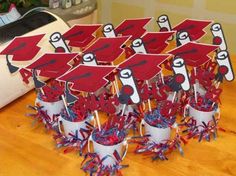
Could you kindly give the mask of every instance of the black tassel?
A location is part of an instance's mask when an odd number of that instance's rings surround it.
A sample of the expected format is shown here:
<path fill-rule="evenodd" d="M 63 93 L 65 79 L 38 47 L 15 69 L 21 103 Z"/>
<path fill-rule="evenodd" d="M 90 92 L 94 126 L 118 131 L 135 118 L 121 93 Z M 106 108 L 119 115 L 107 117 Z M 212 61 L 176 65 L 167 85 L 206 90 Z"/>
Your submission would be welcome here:
<path fill-rule="evenodd" d="M 70 93 L 68 82 L 66 82 L 66 85 L 65 96 L 68 104 L 74 103 L 77 99 L 77 97 Z"/>
<path fill-rule="evenodd" d="M 9 60 L 8 55 L 6 55 L 6 59 L 8 68 L 11 74 L 12 74 L 18 71 L 19 69 L 19 68 L 11 64 Z"/>
<path fill-rule="evenodd" d="M 46 83 L 42 82 L 37 79 L 36 72 L 37 71 L 33 70 L 33 79 L 35 87 L 36 88 L 40 88 L 46 85 Z"/>

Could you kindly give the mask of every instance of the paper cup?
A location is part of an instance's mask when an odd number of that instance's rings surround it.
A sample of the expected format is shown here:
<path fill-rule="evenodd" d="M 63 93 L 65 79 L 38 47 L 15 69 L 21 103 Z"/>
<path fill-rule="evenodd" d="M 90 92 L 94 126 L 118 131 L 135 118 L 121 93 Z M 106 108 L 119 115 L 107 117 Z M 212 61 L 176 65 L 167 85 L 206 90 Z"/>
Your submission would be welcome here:
<path fill-rule="evenodd" d="M 58 128 L 60 133 L 63 134 L 64 132 L 64 134 L 67 138 L 71 138 L 73 137 L 72 135 L 76 136 L 76 132 L 79 139 L 83 139 L 84 138 L 80 132 L 80 129 L 87 129 L 87 124 L 84 122 L 90 122 L 94 119 L 92 115 L 92 119 L 90 119 L 88 118 L 82 121 L 78 122 L 72 122 L 63 118 L 64 117 L 59 116 L 58 121 Z M 61 125 L 63 126 L 63 130 L 61 129 Z M 87 137 L 89 136 L 85 136 L 85 138 Z M 95 121 L 94 122 L 95 124 Z"/>
<path fill-rule="evenodd" d="M 46 112 L 47 112 L 47 114 L 50 118 L 50 119 L 52 123 L 54 119 L 53 118 L 54 115 L 57 115 L 61 113 L 61 111 L 65 109 L 65 107 L 63 101 L 61 100 L 53 102 L 48 102 L 41 100 L 38 98 L 36 98 L 35 105 L 38 104 L 43 107 L 42 110 Z"/>
<path fill-rule="evenodd" d="M 142 133 L 143 129 L 142 129 L 144 126 L 145 132 L 146 135 L 150 135 L 149 140 L 158 144 L 163 143 L 164 143 L 169 140 L 171 135 L 171 131 L 170 127 L 164 128 L 160 128 L 149 125 L 143 118 L 140 125 L 140 133 L 142 137 L 143 135 L 143 131 Z"/>
<path fill-rule="evenodd" d="M 90 142 L 92 142 L 93 146 L 93 149 L 95 153 L 97 153 L 100 159 L 103 160 L 102 163 L 102 165 L 107 166 L 111 166 L 115 165 L 118 161 L 116 159 L 113 154 L 115 151 L 116 150 L 123 161 L 127 153 L 128 149 L 128 144 L 126 139 L 125 139 L 121 142 L 115 145 L 104 145 L 97 143 L 93 138 L 91 134 L 89 140 L 88 145 L 88 151 L 91 152 L 90 146 Z M 103 158 L 107 157 L 106 158 L 106 159 Z"/>
<path fill-rule="evenodd" d="M 207 125 L 209 122 L 213 120 L 213 115 L 214 117 L 216 113 L 219 112 L 219 108 L 218 110 L 206 111 L 202 111 L 198 110 L 191 106 L 192 105 L 187 104 L 185 107 L 184 112 L 184 116 L 186 116 L 186 112 L 188 109 L 189 113 L 189 116 L 193 118 L 195 121 L 196 119 L 196 125 L 200 131 L 204 129 L 203 124 L 203 122 Z"/>

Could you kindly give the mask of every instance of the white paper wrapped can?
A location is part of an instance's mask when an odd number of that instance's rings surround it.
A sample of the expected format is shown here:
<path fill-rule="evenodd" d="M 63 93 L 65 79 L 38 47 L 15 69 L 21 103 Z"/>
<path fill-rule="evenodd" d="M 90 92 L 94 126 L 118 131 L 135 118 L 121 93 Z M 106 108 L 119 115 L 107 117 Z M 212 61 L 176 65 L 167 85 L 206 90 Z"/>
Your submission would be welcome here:
<path fill-rule="evenodd" d="M 104 25 L 103 29 L 103 33 L 105 37 L 109 38 L 116 37 L 113 25 L 111 24 L 107 24 L 105 25 Z"/>
<path fill-rule="evenodd" d="M 80 131 L 82 129 L 83 129 L 87 130 L 88 128 L 86 122 L 90 123 L 93 120 L 95 124 L 94 118 L 95 117 L 91 116 L 82 121 L 77 122 L 73 122 L 65 119 L 61 116 L 59 116 L 58 121 L 58 125 L 59 131 L 60 133 L 65 135 L 68 138 L 73 138 L 73 136 L 76 136 L 83 141 L 84 137 L 87 138 L 89 134 L 84 134 L 85 136 L 83 137 L 83 136 Z M 61 124 L 63 128 L 63 130 L 62 131 Z"/>
<path fill-rule="evenodd" d="M 171 135 L 171 131 L 170 127 L 165 128 L 161 128 L 149 125 L 143 118 L 140 125 L 140 133 L 142 137 L 143 135 L 143 128 L 144 126 L 145 134 L 146 135 L 150 135 L 149 140 L 156 143 L 156 144 L 165 143 L 169 140 Z"/>
<path fill-rule="evenodd" d="M 102 159 L 102 165 L 107 166 L 112 166 L 116 164 L 118 162 L 114 155 L 115 150 L 117 151 L 122 160 L 124 159 L 127 153 L 128 149 L 128 144 L 126 139 L 125 139 L 121 142 L 117 144 L 113 145 L 103 145 L 98 143 L 93 139 L 92 134 L 89 139 L 88 146 L 88 151 L 91 152 L 90 145 L 91 141 L 93 145 L 93 149 L 95 153 L 97 153 L 101 161 Z"/>
<path fill-rule="evenodd" d="M 42 100 L 38 98 L 36 98 L 35 105 L 40 106 L 42 106 L 42 110 L 45 111 L 50 118 L 51 122 L 55 121 L 54 120 L 53 117 L 54 115 L 58 115 L 62 112 L 61 111 L 65 109 L 65 108 L 64 104 L 62 100 L 60 100 L 53 102 L 47 102 Z"/>
<path fill-rule="evenodd" d="M 200 131 L 204 129 L 204 127 L 203 123 L 205 123 L 207 126 L 209 122 L 211 122 L 217 113 L 219 114 L 220 112 L 219 107 L 217 110 L 203 111 L 197 109 L 188 104 L 185 107 L 184 112 L 184 116 L 186 116 L 186 112 L 188 109 L 189 113 L 189 116 L 193 118 L 195 121 L 196 119 L 196 125 Z"/>

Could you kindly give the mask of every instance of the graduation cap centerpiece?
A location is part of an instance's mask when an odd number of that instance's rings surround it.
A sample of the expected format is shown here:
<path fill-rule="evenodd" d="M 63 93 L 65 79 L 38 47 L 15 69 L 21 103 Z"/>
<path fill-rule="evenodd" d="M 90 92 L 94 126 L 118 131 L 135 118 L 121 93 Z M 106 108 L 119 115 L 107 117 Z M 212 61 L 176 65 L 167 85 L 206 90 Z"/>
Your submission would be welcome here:
<path fill-rule="evenodd" d="M 73 69 L 72 70 L 57 78 L 57 80 L 65 82 L 69 82 L 73 84 L 72 87 L 72 89 L 79 91 L 94 93 L 105 85 L 106 85 L 108 81 L 105 78 L 106 76 L 112 72 L 115 68 L 116 67 L 110 66 L 93 66 L 79 65 Z"/>
<path fill-rule="evenodd" d="M 40 41 L 44 36 L 44 34 L 39 34 L 41 35 L 29 36 L 17 37 L 12 40 L 0 53 L 0 55 L 6 55 L 7 66 L 8 66 L 10 73 L 15 73 L 19 68 L 11 64 L 10 59 L 9 61 L 9 56 L 12 56 L 12 61 L 27 61 L 31 60 L 36 56 L 40 49 L 40 48 L 41 47 L 37 46 Z"/>
<path fill-rule="evenodd" d="M 148 32 L 143 35 L 140 39 L 137 39 L 133 40 L 131 47 L 137 53 L 142 53 L 147 54 L 145 53 L 154 54 L 159 54 L 167 47 L 169 43 L 167 42 L 170 37 L 176 32 L 172 31 L 169 31 L 171 32 Z"/>
<path fill-rule="evenodd" d="M 71 66 L 70 64 L 74 58 L 79 54 L 76 53 L 46 53 L 40 57 L 35 61 L 31 64 L 26 67 L 26 69 L 39 71 L 39 75 L 42 76 L 50 78 L 56 78 L 60 76 L 66 72 L 71 68 L 72 68 L 72 64 Z"/>
<path fill-rule="evenodd" d="M 78 65 L 78 66 L 56 79 L 60 81 L 72 83 L 72 89 L 74 90 L 86 92 L 90 93 L 94 93 L 98 90 L 104 86 L 108 83 L 108 82 L 109 81 L 104 78 L 113 71 L 116 67 L 108 66 L 92 66 L 82 65 Z M 95 112 L 99 129 L 100 131 L 100 123 L 97 110 L 95 110 Z"/>
<path fill-rule="evenodd" d="M 68 147 L 65 152 L 74 148 L 82 153 L 87 146 L 89 151 L 85 155 L 85 160 L 82 164 L 82 169 L 90 174 L 107 175 L 116 173 L 120 174 L 119 169 L 123 167 L 120 163 L 126 154 L 128 145 L 126 138 L 130 128 L 137 132 L 137 125 L 140 125 L 140 136 L 132 136 L 128 139 L 139 145 L 134 152 L 151 154 L 153 159 L 167 160 L 166 154 L 178 149 L 183 155 L 181 144 L 194 137 L 198 136 L 200 141 L 204 138 L 210 141 L 210 135 L 216 136 L 217 124 L 219 120 L 218 112 L 219 108 L 219 98 L 222 91 L 219 87 L 223 80 L 234 81 L 234 73 L 221 25 L 217 23 L 212 25 L 211 29 L 214 39 L 214 45 L 198 42 L 206 34 L 205 28 L 213 21 L 187 19 L 172 28 L 167 15 L 161 15 L 157 21 L 161 32 L 147 32 L 145 26 L 150 22 L 152 18 L 126 19 L 116 27 L 111 24 L 104 25 L 102 31 L 105 37 L 96 38 L 95 34 L 102 25 L 98 24 L 90 25 L 76 25 L 63 34 L 55 32 L 50 37 L 50 43 L 54 46 L 56 53 L 45 53 L 23 69 L 31 73 L 38 93 L 36 102 L 37 106 L 33 107 L 38 112 L 35 116 L 52 128 L 56 127 L 58 132 L 57 138 L 57 147 Z M 18 68 L 11 64 L 11 61 L 28 61 L 34 58 L 40 49 L 37 45 L 44 35 L 37 35 L 29 37 L 16 37 L 0 54 L 5 55 L 10 73 L 16 72 Z M 175 33 L 178 45 L 167 52 L 165 48 L 174 46 L 169 43 Z M 107 114 L 108 118 L 104 124 L 100 123 L 98 111 Z M 96 117 L 97 128 L 89 123 Z M 178 125 L 176 120 L 177 114 L 183 116 Z M 163 65 L 169 64 L 168 70 L 173 73 L 165 72 Z M 44 82 L 39 79 L 41 77 L 50 78 L 49 82 Z M 79 47 L 79 53 L 72 53 L 74 47 Z M 94 152 L 90 153 L 90 143 L 93 144 Z M 124 61 L 120 62 L 125 51 L 126 55 Z M 142 134 L 142 125 L 145 129 L 145 134 Z M 200 88 L 204 89 L 200 95 Z M 184 131 L 188 135 L 183 135 Z"/>
<path fill-rule="evenodd" d="M 206 32 L 204 30 L 206 27 L 212 23 L 212 21 L 208 20 L 199 20 L 191 19 L 187 19 L 177 24 L 174 28 L 173 26 L 172 30 L 177 31 L 177 36 L 179 33 L 186 32 L 187 32 L 189 37 L 190 41 L 196 41 L 198 40 L 206 34 Z"/>
<path fill-rule="evenodd" d="M 94 34 L 101 26 L 101 24 L 93 24 L 86 25 L 82 24 L 79 24 L 75 25 L 66 32 L 63 34 L 63 38 L 68 41 L 69 41 L 68 45 L 74 47 L 78 47 L 82 48 L 87 47 L 90 42 L 91 42 L 96 38 L 94 35 Z"/>
<path fill-rule="evenodd" d="M 131 36 L 131 38 L 132 40 L 138 38 L 140 38 L 146 31 L 146 29 L 144 28 L 147 24 L 153 18 L 139 18 L 135 19 L 127 19 L 122 22 L 115 28 L 114 27 L 112 24 L 106 24 L 103 29 L 103 32 L 104 36 L 108 37 L 123 36 Z"/>
<path fill-rule="evenodd" d="M 83 49 L 83 53 L 93 53 L 96 58 L 97 62 L 110 63 L 110 64 L 116 60 L 124 51 L 121 47 L 124 44 L 128 41 L 129 37 L 126 36 L 124 37 L 106 38 L 102 37 L 98 39 L 92 44 L 84 50 Z"/>
<path fill-rule="evenodd" d="M 189 42 L 189 43 L 173 49 L 173 50 L 167 52 L 170 54 L 174 55 L 175 57 L 179 57 L 183 58 L 186 64 L 193 67 L 197 67 L 201 65 L 202 65 L 211 59 L 208 55 L 209 54 L 214 51 L 219 47 L 215 45 L 214 45 L 199 43 L 193 42 Z"/>
<path fill-rule="evenodd" d="M 95 129 L 89 139 L 88 146 L 88 150 L 89 152 L 87 156 L 82 164 L 82 169 L 86 172 L 94 172 L 98 173 L 102 175 L 117 174 L 120 172 L 120 168 L 124 167 L 128 167 L 126 166 L 120 165 L 120 164 L 125 157 L 127 153 L 128 149 L 128 143 L 126 137 L 126 131 L 125 127 L 124 118 L 123 118 L 119 116 L 112 116 L 103 124 L 101 130 Z M 92 147 L 94 151 L 92 154 L 90 147 L 91 148 Z M 94 145 L 91 146 L 90 143 Z M 93 161 L 92 163 L 90 162 Z"/>
<path fill-rule="evenodd" d="M 167 54 L 154 55 L 156 54 L 135 54 L 123 62 L 119 64 L 118 68 L 121 69 L 128 68 L 132 70 L 134 77 L 138 80 L 149 80 L 158 74 L 161 70 L 160 64 L 161 64 L 167 59 L 171 56 Z"/>

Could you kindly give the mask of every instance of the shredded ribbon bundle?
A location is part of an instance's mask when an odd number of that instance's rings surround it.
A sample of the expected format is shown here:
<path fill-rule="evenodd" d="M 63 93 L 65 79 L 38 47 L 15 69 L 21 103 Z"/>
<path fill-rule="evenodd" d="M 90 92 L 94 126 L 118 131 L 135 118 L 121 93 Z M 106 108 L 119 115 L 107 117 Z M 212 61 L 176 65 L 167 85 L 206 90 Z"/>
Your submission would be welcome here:
<path fill-rule="evenodd" d="M 181 136 L 177 133 L 173 140 L 167 140 L 166 142 L 162 143 L 156 143 L 153 141 L 152 141 L 149 139 L 150 135 L 146 135 L 142 136 L 134 137 L 131 138 L 130 143 L 134 143 L 138 144 L 138 145 L 135 150 L 135 153 L 139 154 L 143 154 L 151 157 L 153 161 L 158 160 L 158 159 L 163 161 L 164 160 L 168 160 L 167 155 L 171 153 L 173 151 L 177 149 L 178 149 L 181 155 L 183 156 L 184 154 L 183 150 L 181 146 L 182 142 L 184 145 L 188 143 L 187 142 L 186 139 Z"/>
<path fill-rule="evenodd" d="M 33 117 L 34 119 L 33 126 L 36 122 L 40 123 L 42 122 L 47 130 L 55 130 L 57 125 L 55 122 L 57 121 L 56 119 L 58 118 L 56 114 L 55 116 L 54 114 L 53 119 L 52 121 L 51 119 L 48 115 L 46 111 L 42 110 L 43 107 L 38 105 L 34 106 L 29 105 L 28 108 L 29 108 L 36 111 L 36 113 L 34 114 L 28 113 L 30 114 L 26 114 L 26 116 Z"/>
<path fill-rule="evenodd" d="M 88 122 L 84 122 L 87 124 L 87 129 L 85 129 L 81 128 L 79 132 L 77 129 L 75 136 L 74 134 L 70 134 L 71 137 L 67 137 L 61 133 L 59 132 L 55 135 L 54 136 L 54 140 L 56 140 L 57 148 L 61 148 L 61 147 L 65 148 L 64 151 L 64 153 L 66 153 L 74 151 L 79 152 L 79 155 L 82 156 L 85 148 L 87 145 L 89 137 L 94 127 L 90 124 Z M 78 133 L 81 133 L 82 137 L 82 139 L 78 137 Z"/>
<path fill-rule="evenodd" d="M 222 128 L 218 127 L 218 123 L 220 119 L 220 114 L 217 119 L 213 116 L 212 115 L 212 120 L 207 123 L 207 124 L 203 122 L 201 123 L 203 124 L 199 125 L 196 124 L 196 120 L 191 117 L 184 117 L 186 118 L 182 119 L 182 123 L 179 125 L 186 127 L 186 129 L 182 131 L 187 135 L 187 139 L 196 138 L 198 138 L 199 143 L 200 142 L 204 139 L 208 141 L 210 141 L 212 134 L 213 139 L 216 139 L 217 135 L 217 130 L 225 131 Z"/>
<path fill-rule="evenodd" d="M 128 165 L 120 165 L 121 159 L 116 159 L 118 160 L 115 164 L 111 166 L 112 165 L 108 165 L 106 166 L 101 163 L 107 159 L 107 158 L 112 157 L 108 155 L 101 159 L 99 157 L 97 153 L 87 153 L 84 158 L 84 160 L 81 165 L 82 166 L 81 169 L 85 172 L 90 174 L 91 176 L 95 174 L 97 176 L 102 176 L 107 175 L 107 176 L 111 175 L 115 175 L 122 176 L 122 174 L 120 170 L 124 168 L 128 167 Z M 117 156 L 118 152 L 116 155 Z"/>

